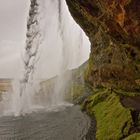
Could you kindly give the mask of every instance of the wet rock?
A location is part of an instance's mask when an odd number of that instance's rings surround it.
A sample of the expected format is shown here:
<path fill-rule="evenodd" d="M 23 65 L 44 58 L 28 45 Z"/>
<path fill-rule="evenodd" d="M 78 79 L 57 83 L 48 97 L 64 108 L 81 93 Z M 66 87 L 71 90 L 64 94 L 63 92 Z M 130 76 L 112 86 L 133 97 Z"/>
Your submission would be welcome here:
<path fill-rule="evenodd" d="M 88 64 L 88 66 L 85 71 L 85 80 L 86 84 L 90 85 L 91 89 L 100 88 L 120 90 L 124 92 L 131 92 L 135 97 L 134 92 L 140 93 L 140 28 L 140 0 L 75 0 L 66 0 L 69 10 L 71 14 L 75 20 L 81 27 L 85 32 L 89 39 L 91 43 L 91 52 Z M 137 108 L 139 111 L 138 99 L 129 97 L 124 97 L 123 102 L 126 105 L 122 106 L 120 99 L 121 95 L 117 93 L 114 98 L 110 92 L 109 98 L 107 98 L 98 92 L 95 95 L 93 94 L 90 101 L 88 100 L 85 101 L 85 106 L 89 106 L 85 109 L 93 115 L 94 113 L 97 121 L 97 131 L 96 137 L 100 140 L 105 140 L 112 139 L 116 140 L 121 139 L 125 139 L 127 136 L 139 131 L 137 131 L 139 127 L 135 127 L 138 122 L 138 117 Z M 137 133 L 129 137 L 135 139 L 140 139 Z M 134 112 L 129 108 L 134 107 Z M 112 118 L 113 122 L 109 122 Z M 108 128 L 111 128 L 109 133 Z M 114 128 L 114 130 L 111 134 L 111 132 Z M 82 96 L 80 100 L 82 101 Z"/>
<path fill-rule="evenodd" d="M 98 87 L 100 86 L 105 87 L 109 87 L 123 89 L 129 91 L 135 90 L 140 91 L 140 85 L 136 82 L 140 77 L 140 51 L 139 47 L 140 41 L 140 15 L 139 17 L 140 9 L 140 0 L 90 0 L 86 1 L 82 0 L 66 0 L 70 11 L 72 15 L 76 21 L 83 29 L 89 38 L 91 45 L 91 50 L 89 67 L 86 73 L 85 79 L 88 83 L 94 87 Z"/>

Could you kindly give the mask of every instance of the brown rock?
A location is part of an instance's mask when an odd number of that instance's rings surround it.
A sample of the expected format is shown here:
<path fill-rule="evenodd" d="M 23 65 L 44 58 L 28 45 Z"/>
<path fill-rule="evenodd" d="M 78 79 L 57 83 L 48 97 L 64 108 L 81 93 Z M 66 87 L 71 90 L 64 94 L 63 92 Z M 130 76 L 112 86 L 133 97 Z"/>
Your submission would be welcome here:
<path fill-rule="evenodd" d="M 100 86 L 108 86 L 121 89 L 133 91 L 135 90 L 140 91 L 140 86 L 137 81 L 137 79 L 140 79 L 140 1 L 138 0 L 80 0 L 66 0 L 70 11 L 72 15 L 76 21 L 83 29 L 89 38 L 91 45 L 91 51 L 89 67 L 85 77 L 86 81 L 95 87 Z"/>

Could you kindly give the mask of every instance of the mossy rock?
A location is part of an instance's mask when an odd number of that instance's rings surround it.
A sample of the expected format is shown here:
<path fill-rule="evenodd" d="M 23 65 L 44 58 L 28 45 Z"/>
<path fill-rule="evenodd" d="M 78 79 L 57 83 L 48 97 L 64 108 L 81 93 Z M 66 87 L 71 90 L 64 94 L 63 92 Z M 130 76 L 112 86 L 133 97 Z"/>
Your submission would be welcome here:
<path fill-rule="evenodd" d="M 97 140 L 118 140 L 125 136 L 127 136 L 129 132 L 129 130 L 132 124 L 132 120 L 130 110 L 123 107 L 120 102 L 120 98 L 117 94 L 105 91 L 105 92 L 100 93 L 96 93 L 96 94 L 89 97 L 85 103 L 83 107 L 85 108 L 90 115 L 95 115 L 97 123 L 97 127 L 96 136 Z"/>
<path fill-rule="evenodd" d="M 92 57 L 90 57 L 88 61 L 88 64 L 84 72 L 85 79 L 87 79 L 87 78 L 91 73 L 94 67 Z M 90 53 L 90 55 L 91 55 L 91 54 Z"/>
<path fill-rule="evenodd" d="M 122 140 L 140 140 L 140 133 L 136 133 L 132 135 L 131 135 L 128 137 Z"/>
<path fill-rule="evenodd" d="M 84 91 L 84 85 L 82 85 L 77 83 L 73 83 L 72 87 L 71 88 L 71 96 L 74 98 L 72 99 L 76 99 L 81 96 Z"/>
<path fill-rule="evenodd" d="M 126 97 L 124 96 L 129 97 L 140 96 L 139 92 L 130 92 L 118 89 L 113 91 L 115 92 L 115 93 L 120 96 L 123 96 Z"/>

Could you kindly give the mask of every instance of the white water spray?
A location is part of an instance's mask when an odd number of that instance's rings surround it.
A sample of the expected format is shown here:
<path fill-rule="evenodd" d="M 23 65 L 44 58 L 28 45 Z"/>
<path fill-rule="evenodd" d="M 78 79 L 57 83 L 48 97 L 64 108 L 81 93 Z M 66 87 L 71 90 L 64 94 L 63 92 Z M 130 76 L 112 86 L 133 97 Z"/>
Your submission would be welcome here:
<path fill-rule="evenodd" d="M 65 90 L 71 79 L 71 73 L 65 74 L 67 70 L 77 67 L 81 64 L 88 59 L 89 49 L 89 42 L 87 38 L 83 32 L 80 28 L 75 22 L 71 16 L 66 5 L 65 0 L 31 0 L 29 15 L 27 26 L 27 37 L 25 50 L 24 63 L 24 72 L 22 80 L 19 82 L 16 81 L 14 85 L 12 98 L 11 107 L 12 112 L 16 115 L 27 113 L 35 110 L 33 109 L 43 108 L 57 106 L 65 104 L 64 98 Z M 57 77 L 54 83 L 53 89 L 51 95 L 47 96 L 47 92 L 44 97 L 43 93 L 39 92 L 40 86 L 40 81 L 47 79 L 45 75 L 49 74 L 51 78 L 51 73 L 56 73 Z M 54 66 L 51 62 L 52 60 L 56 62 Z M 46 96 L 47 98 L 45 101 L 41 99 Z M 55 59 L 54 56 L 53 58 L 51 54 L 55 54 Z M 83 51 L 87 50 L 87 52 Z M 43 103 L 46 102 L 46 104 Z"/>
<path fill-rule="evenodd" d="M 44 12 L 44 17 L 41 21 L 42 25 L 44 25 L 44 27 L 42 26 L 44 30 L 44 35 L 43 52 L 47 52 L 45 53 L 40 53 L 43 54 L 42 57 L 39 62 L 39 67 L 41 66 L 45 68 L 45 64 L 41 64 L 41 60 L 46 59 L 46 62 L 49 54 L 53 49 L 53 53 L 56 53 L 56 57 L 57 58 L 52 58 L 50 59 L 55 59 L 57 69 L 56 74 L 57 72 L 57 76 L 55 80 L 54 89 L 53 89 L 51 97 L 49 97 L 49 103 L 48 101 L 49 106 L 57 106 L 63 104 L 65 104 L 65 93 L 67 86 L 69 83 L 71 79 L 71 74 L 70 72 L 66 73 L 69 69 L 75 68 L 79 66 L 81 64 L 88 59 L 89 52 L 88 48 L 90 44 L 87 38 L 81 29 L 75 22 L 71 16 L 66 5 L 65 0 L 53 0 L 55 1 L 47 0 L 49 1 L 44 1 L 42 11 L 43 14 Z M 46 69 L 51 66 L 51 62 L 50 66 L 46 66 Z M 40 75 L 40 70 L 38 71 L 39 75 Z M 56 48 L 57 52 L 55 52 L 55 48 Z M 86 50 L 87 48 L 87 52 L 83 52 Z M 43 23 L 48 23 L 46 24 Z M 52 71 L 54 70 L 53 68 Z"/>

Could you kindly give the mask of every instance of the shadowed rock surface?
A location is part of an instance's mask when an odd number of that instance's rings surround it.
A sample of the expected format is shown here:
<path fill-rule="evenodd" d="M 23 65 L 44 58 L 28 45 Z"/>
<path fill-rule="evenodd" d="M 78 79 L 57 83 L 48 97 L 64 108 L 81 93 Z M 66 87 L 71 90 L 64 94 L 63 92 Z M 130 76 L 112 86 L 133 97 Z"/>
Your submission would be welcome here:
<path fill-rule="evenodd" d="M 126 97 L 121 99 L 122 104 L 126 107 L 129 108 L 136 109 L 134 110 L 140 111 L 140 96 L 136 96 L 132 97 Z"/>

